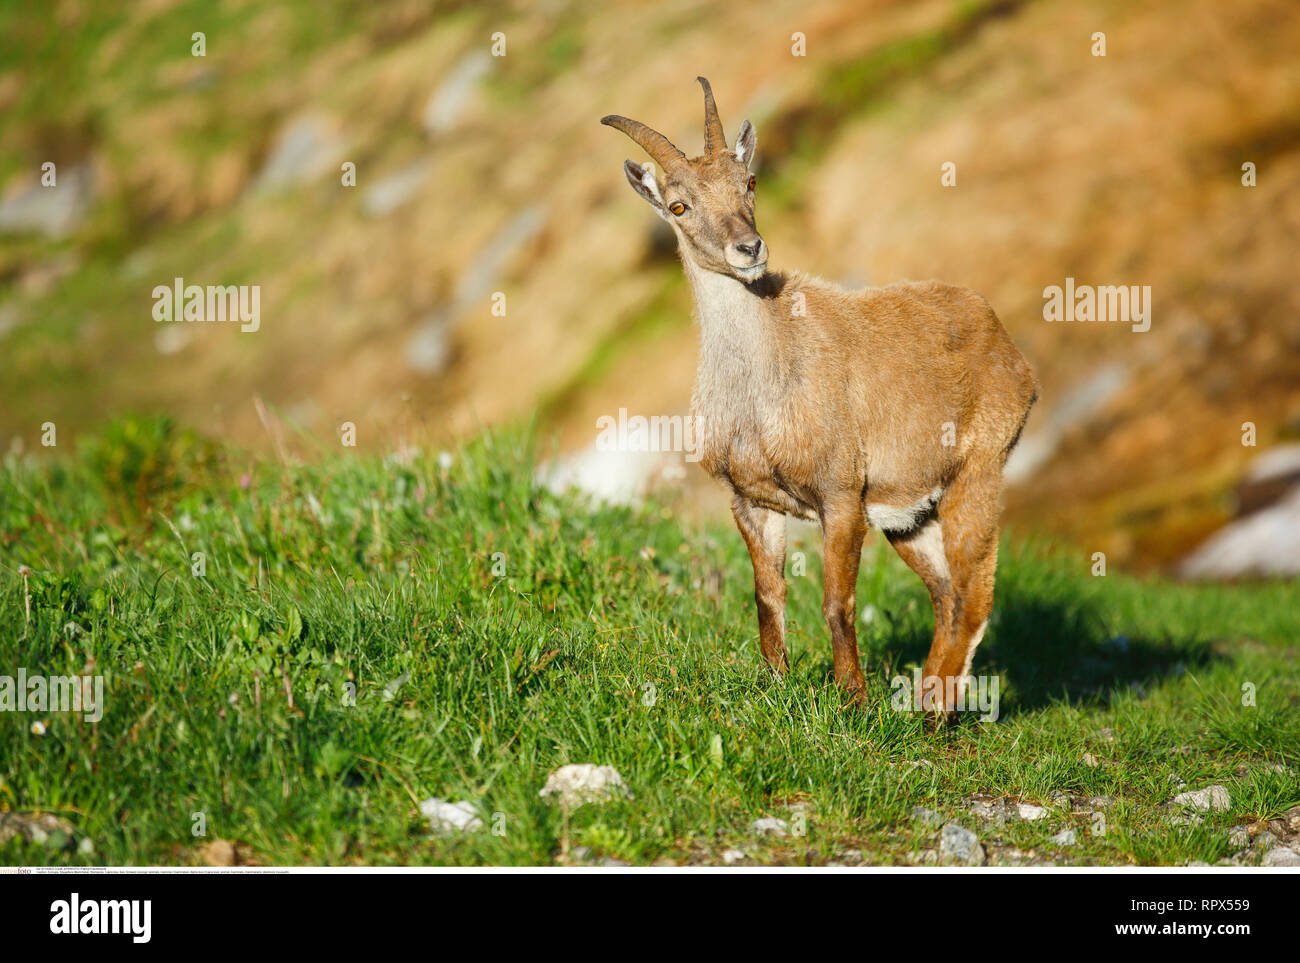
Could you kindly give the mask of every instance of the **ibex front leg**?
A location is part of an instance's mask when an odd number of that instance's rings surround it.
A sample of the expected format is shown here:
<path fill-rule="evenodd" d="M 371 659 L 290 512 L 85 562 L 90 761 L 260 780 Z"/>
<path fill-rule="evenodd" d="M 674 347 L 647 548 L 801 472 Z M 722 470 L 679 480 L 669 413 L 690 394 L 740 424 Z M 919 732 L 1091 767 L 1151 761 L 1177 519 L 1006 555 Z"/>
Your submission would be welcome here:
<path fill-rule="evenodd" d="M 824 593 L 823 612 L 831 630 L 836 681 L 855 702 L 865 701 L 865 682 L 860 668 L 855 629 L 856 615 L 855 590 L 866 523 L 862 506 L 856 500 L 851 504 L 824 506 L 821 517 L 824 539 Z"/>
<path fill-rule="evenodd" d="M 786 533 L 784 515 L 759 507 L 737 496 L 733 501 L 732 510 L 737 525 L 750 551 L 755 580 L 755 599 L 758 617 L 761 652 L 769 665 L 779 674 L 784 674 L 788 668 L 785 634 L 786 583 L 784 574 Z"/>

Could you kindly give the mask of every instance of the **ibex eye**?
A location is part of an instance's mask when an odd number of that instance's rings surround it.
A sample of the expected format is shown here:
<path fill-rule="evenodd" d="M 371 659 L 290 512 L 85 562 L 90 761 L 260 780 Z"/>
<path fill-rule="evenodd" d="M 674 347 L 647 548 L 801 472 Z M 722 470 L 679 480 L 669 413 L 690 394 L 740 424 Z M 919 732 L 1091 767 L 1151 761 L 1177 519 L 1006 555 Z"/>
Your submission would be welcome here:
<path fill-rule="evenodd" d="M 678 217 L 685 212 L 686 207 L 681 201 L 672 203 L 669 207 L 670 212 Z"/>
<path fill-rule="evenodd" d="M 747 189 L 751 192 L 755 190 L 756 186 L 756 176 L 750 176 Z"/>

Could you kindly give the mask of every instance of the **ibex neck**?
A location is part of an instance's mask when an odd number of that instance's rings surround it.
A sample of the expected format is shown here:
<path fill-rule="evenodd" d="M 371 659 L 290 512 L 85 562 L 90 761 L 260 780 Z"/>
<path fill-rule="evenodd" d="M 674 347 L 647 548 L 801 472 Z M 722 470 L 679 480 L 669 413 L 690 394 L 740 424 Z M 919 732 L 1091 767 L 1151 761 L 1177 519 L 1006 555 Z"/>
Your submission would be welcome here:
<path fill-rule="evenodd" d="M 702 336 L 702 347 L 706 353 L 716 349 L 735 351 L 751 357 L 761 356 L 766 353 L 766 336 L 764 323 L 765 301 L 743 283 L 733 278 L 700 268 L 687 259 L 683 259 L 684 268 L 693 290 Z"/>

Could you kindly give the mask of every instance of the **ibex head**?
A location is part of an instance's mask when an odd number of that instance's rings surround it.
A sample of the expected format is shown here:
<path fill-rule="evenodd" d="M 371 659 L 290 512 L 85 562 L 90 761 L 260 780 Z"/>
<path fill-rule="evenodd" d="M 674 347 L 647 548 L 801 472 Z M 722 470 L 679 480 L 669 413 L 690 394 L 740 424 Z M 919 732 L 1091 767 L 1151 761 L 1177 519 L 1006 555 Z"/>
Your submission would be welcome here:
<path fill-rule="evenodd" d="M 710 86 L 706 78 L 698 77 L 705 97 L 705 148 L 702 156 L 689 159 L 663 135 L 640 123 L 618 115 L 605 116 L 600 123 L 620 129 L 644 149 L 663 170 L 663 182 L 657 181 L 652 165 L 625 161 L 624 170 L 631 187 L 675 230 L 682 255 L 701 268 L 749 282 L 759 279 L 766 270 L 768 251 L 756 228 L 754 211 L 756 179 L 749 171 L 755 152 L 756 136 L 752 124 L 746 119 L 739 132 L 734 150 L 728 147 Z"/>

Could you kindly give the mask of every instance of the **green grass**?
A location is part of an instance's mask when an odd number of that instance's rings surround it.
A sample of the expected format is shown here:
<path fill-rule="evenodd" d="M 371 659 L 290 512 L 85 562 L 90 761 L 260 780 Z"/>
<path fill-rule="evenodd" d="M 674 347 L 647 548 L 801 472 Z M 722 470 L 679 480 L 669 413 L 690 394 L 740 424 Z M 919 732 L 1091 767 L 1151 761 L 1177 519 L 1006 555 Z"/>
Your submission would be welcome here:
<path fill-rule="evenodd" d="M 747 556 L 729 529 L 684 529 L 667 505 L 599 510 L 535 487 L 526 435 L 485 435 L 441 467 L 433 452 L 407 459 L 343 453 L 291 468 L 215 449 L 161 421 L 118 423 L 66 461 L 7 461 L 0 479 L 0 674 L 103 674 L 107 707 L 98 725 L 69 713 L 0 713 L 0 810 L 53 812 L 74 829 L 68 847 L 13 840 L 0 847 L 2 863 L 196 864 L 209 840 L 238 841 L 242 856 L 262 864 L 531 864 L 557 861 L 564 842 L 632 863 L 713 861 L 735 846 L 759 863 L 823 863 L 856 849 L 868 863 L 907 863 L 936 846 L 937 831 L 910 819 L 918 804 L 960 820 L 992 847 L 1013 846 L 1064 862 L 1170 864 L 1227 856 L 1226 826 L 1279 814 L 1300 802 L 1296 586 L 1187 587 L 1086 574 L 1090 560 L 1005 544 L 996 617 L 975 669 L 1001 678 L 1001 721 L 928 733 L 915 716 L 890 709 L 888 678 L 924 658 L 931 615 L 919 581 L 877 543 L 866 551 L 858 597 L 878 610 L 861 632 L 864 666 L 874 688 L 868 709 L 845 709 L 831 681 L 816 539 L 791 546 L 808 554 L 808 575 L 791 577 L 791 673 L 782 685 L 760 669 Z M 963 798 L 978 791 L 1042 804 L 1056 792 L 1118 797 L 1103 837 L 1078 813 L 993 828 L 966 813 Z M 563 814 L 538 796 L 549 772 L 570 761 L 616 766 L 633 798 Z M 1172 795 L 1170 776 L 1229 788 L 1233 807 L 1194 827 L 1175 827 L 1157 807 Z M 474 802 L 489 828 L 456 839 L 432 836 L 415 803 L 429 796 Z M 760 816 L 787 818 L 792 802 L 807 806 L 807 835 L 756 839 L 746 826 Z M 1079 846 L 1060 852 L 1047 838 L 1067 825 L 1079 829 Z M 1256 684 L 1258 706 L 1241 706 L 1242 683 Z M 205 816 L 207 838 L 191 835 L 192 813 Z M 194 552 L 205 553 L 206 575 L 192 575 Z M 494 553 L 504 553 L 504 576 L 493 575 Z"/>

